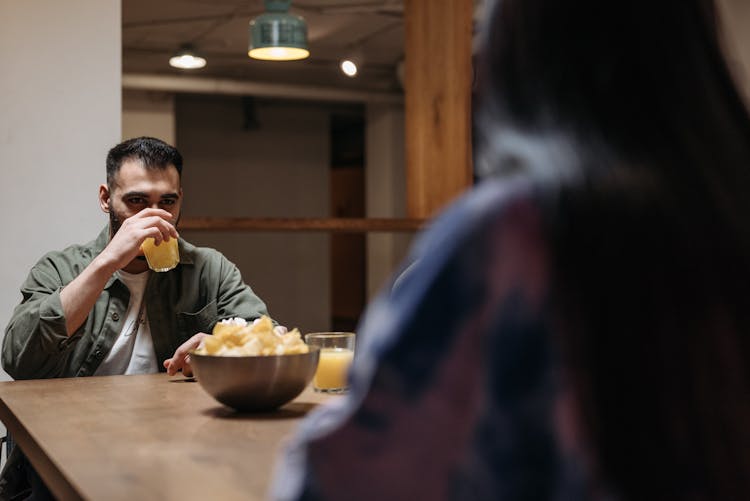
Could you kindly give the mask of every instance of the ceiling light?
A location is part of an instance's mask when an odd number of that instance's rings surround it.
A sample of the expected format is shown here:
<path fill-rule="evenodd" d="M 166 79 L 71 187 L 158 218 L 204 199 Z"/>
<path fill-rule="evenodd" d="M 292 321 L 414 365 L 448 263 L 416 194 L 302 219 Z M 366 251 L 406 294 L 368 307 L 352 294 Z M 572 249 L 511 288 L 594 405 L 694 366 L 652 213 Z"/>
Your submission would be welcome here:
<path fill-rule="evenodd" d="M 361 69 L 364 60 L 364 56 L 362 47 L 356 47 L 348 50 L 347 56 L 341 59 L 340 66 L 341 71 L 347 76 L 351 78 L 355 77 Z"/>
<path fill-rule="evenodd" d="M 169 61 L 170 66 L 182 69 L 196 69 L 203 68 L 207 63 L 206 59 L 197 55 L 193 47 L 187 44 L 182 46 L 175 56 L 171 57 Z"/>
<path fill-rule="evenodd" d="M 251 58 L 263 60 L 272 60 L 279 61 L 304 59 L 310 55 L 307 46 L 307 27 L 304 18 L 287 13 L 292 0 L 265 0 L 266 12 L 251 21 L 249 26 L 250 40 L 248 54 Z"/>
<path fill-rule="evenodd" d="M 342 71 L 346 76 L 351 77 L 355 77 L 358 72 L 358 68 L 356 62 L 346 59 L 341 62 L 340 67 Z"/>

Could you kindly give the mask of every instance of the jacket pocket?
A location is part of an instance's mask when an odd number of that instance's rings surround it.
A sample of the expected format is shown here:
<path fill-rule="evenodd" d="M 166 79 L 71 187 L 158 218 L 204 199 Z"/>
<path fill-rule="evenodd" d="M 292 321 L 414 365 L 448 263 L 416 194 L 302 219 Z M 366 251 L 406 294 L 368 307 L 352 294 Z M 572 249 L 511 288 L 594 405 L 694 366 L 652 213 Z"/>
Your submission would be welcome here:
<path fill-rule="evenodd" d="M 184 337 L 188 338 L 199 332 L 209 333 L 210 334 L 217 318 L 217 307 L 215 299 L 197 312 L 178 312 L 177 317 L 178 326 Z"/>

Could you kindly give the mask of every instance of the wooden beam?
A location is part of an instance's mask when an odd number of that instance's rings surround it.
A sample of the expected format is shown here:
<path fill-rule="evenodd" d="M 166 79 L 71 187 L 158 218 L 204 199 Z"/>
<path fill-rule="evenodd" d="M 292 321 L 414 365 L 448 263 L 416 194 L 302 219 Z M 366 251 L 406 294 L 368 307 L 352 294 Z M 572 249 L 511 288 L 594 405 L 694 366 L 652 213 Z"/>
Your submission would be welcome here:
<path fill-rule="evenodd" d="M 408 216 L 414 218 L 429 217 L 472 184 L 471 143 L 472 29 L 473 0 L 405 0 L 405 130 L 407 201 Z"/>
<path fill-rule="evenodd" d="M 179 224 L 178 230 L 213 231 L 313 231 L 335 233 L 399 232 L 415 232 L 421 229 L 425 224 L 425 219 L 388 219 L 366 218 L 240 218 L 218 217 L 191 217 L 182 219 Z"/>

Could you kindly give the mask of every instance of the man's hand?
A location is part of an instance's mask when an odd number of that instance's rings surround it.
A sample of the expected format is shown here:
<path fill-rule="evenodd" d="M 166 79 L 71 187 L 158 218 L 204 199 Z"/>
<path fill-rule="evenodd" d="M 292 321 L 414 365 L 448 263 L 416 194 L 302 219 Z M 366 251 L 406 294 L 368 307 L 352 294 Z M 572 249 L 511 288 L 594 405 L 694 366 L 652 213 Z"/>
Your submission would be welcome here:
<path fill-rule="evenodd" d="M 163 362 L 163 365 L 167 370 L 168 375 L 172 376 L 181 370 L 184 376 L 191 377 L 193 374 L 192 368 L 190 362 L 189 352 L 199 347 L 205 337 L 209 336 L 209 334 L 203 333 L 197 333 L 187 341 L 177 348 L 172 358 L 168 359 Z"/>
<path fill-rule="evenodd" d="M 170 238 L 178 238 L 178 234 L 171 221 L 173 215 L 166 210 L 154 208 L 146 208 L 124 220 L 119 228 L 99 257 L 107 262 L 115 269 L 120 269 L 125 267 L 137 256 L 141 254 L 140 246 L 146 238 L 154 238 L 157 245 Z"/>
<path fill-rule="evenodd" d="M 173 215 L 163 209 L 147 208 L 124 220 L 121 226 L 105 248 L 77 277 L 62 289 L 60 298 L 65 316 L 67 335 L 71 335 L 83 324 L 101 293 L 106 283 L 115 271 L 128 265 L 135 257 L 141 253 L 140 246 L 146 238 L 153 237 L 159 243 L 168 238 L 178 238 L 177 232 L 171 222 Z"/>
<path fill-rule="evenodd" d="M 190 361 L 189 352 L 198 348 L 206 337 L 211 335 L 204 333 L 197 333 L 184 343 L 177 348 L 172 358 L 163 361 L 163 365 L 167 370 L 168 375 L 172 376 L 181 371 L 185 377 L 192 377 L 193 373 Z M 287 328 L 284 326 L 276 326 L 273 330 L 277 337 L 287 333 Z M 257 318 L 254 323 L 260 321 Z"/>

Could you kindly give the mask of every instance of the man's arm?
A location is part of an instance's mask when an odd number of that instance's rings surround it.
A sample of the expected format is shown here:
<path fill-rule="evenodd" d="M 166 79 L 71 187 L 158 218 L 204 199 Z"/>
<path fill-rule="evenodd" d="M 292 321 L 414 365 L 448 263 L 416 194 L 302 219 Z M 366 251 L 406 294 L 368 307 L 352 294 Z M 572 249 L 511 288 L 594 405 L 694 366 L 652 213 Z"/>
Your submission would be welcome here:
<path fill-rule="evenodd" d="M 217 302 L 217 320 L 234 317 L 241 317 L 250 322 L 264 315 L 269 316 L 265 303 L 256 295 L 248 284 L 243 281 L 240 271 L 234 264 L 225 257 L 221 255 L 221 280 Z"/>
<path fill-rule="evenodd" d="M 67 359 L 80 336 L 69 337 L 66 332 L 65 319 L 59 293 L 75 272 L 75 261 L 62 253 L 50 253 L 41 259 L 31 270 L 21 287 L 22 301 L 15 309 L 6 328 L 3 341 L 2 358 L 3 367 L 14 379 L 25 379 L 54 377 L 62 374 Z"/>
<path fill-rule="evenodd" d="M 268 316 L 266 305 L 243 280 L 239 269 L 223 255 L 219 255 L 219 277 L 217 299 L 217 321 L 227 318 L 240 317 L 250 322 L 254 321 L 264 315 Z M 205 333 L 197 333 L 178 348 L 172 357 L 163 361 L 163 365 L 169 375 L 173 375 L 180 371 L 187 376 L 193 375 L 189 359 L 189 351 L 197 348 L 205 337 L 209 335 Z M 273 329 L 283 334 L 287 329 L 282 326 L 277 326 Z"/>
<path fill-rule="evenodd" d="M 14 379 L 26 379 L 59 376 L 76 340 L 75 335 L 81 328 L 114 271 L 127 265 L 140 251 L 140 244 L 150 236 L 161 242 L 168 235 L 172 238 L 177 238 L 177 231 L 164 218 L 172 215 L 160 209 L 145 209 L 137 214 L 125 220 L 120 229 L 104 250 L 77 276 L 71 278 L 75 273 L 65 257 L 58 258 L 48 255 L 33 267 L 22 287 L 22 302 L 16 308 L 6 329 L 3 344 L 2 359 L 3 367 Z"/>
<path fill-rule="evenodd" d="M 60 291 L 60 299 L 64 316 L 67 336 L 71 336 L 82 326 L 104 288 L 108 280 L 117 269 L 100 254 L 84 269 L 82 273 Z"/>
<path fill-rule="evenodd" d="M 178 238 L 176 230 L 166 219 L 171 218 L 171 214 L 161 209 L 144 209 L 125 221 L 104 250 L 85 268 L 83 272 L 65 287 L 59 294 L 66 321 L 67 336 L 71 336 L 83 324 L 107 282 L 115 271 L 124 267 L 140 253 L 140 246 L 146 238 L 153 237 L 158 243 L 168 238 Z"/>

